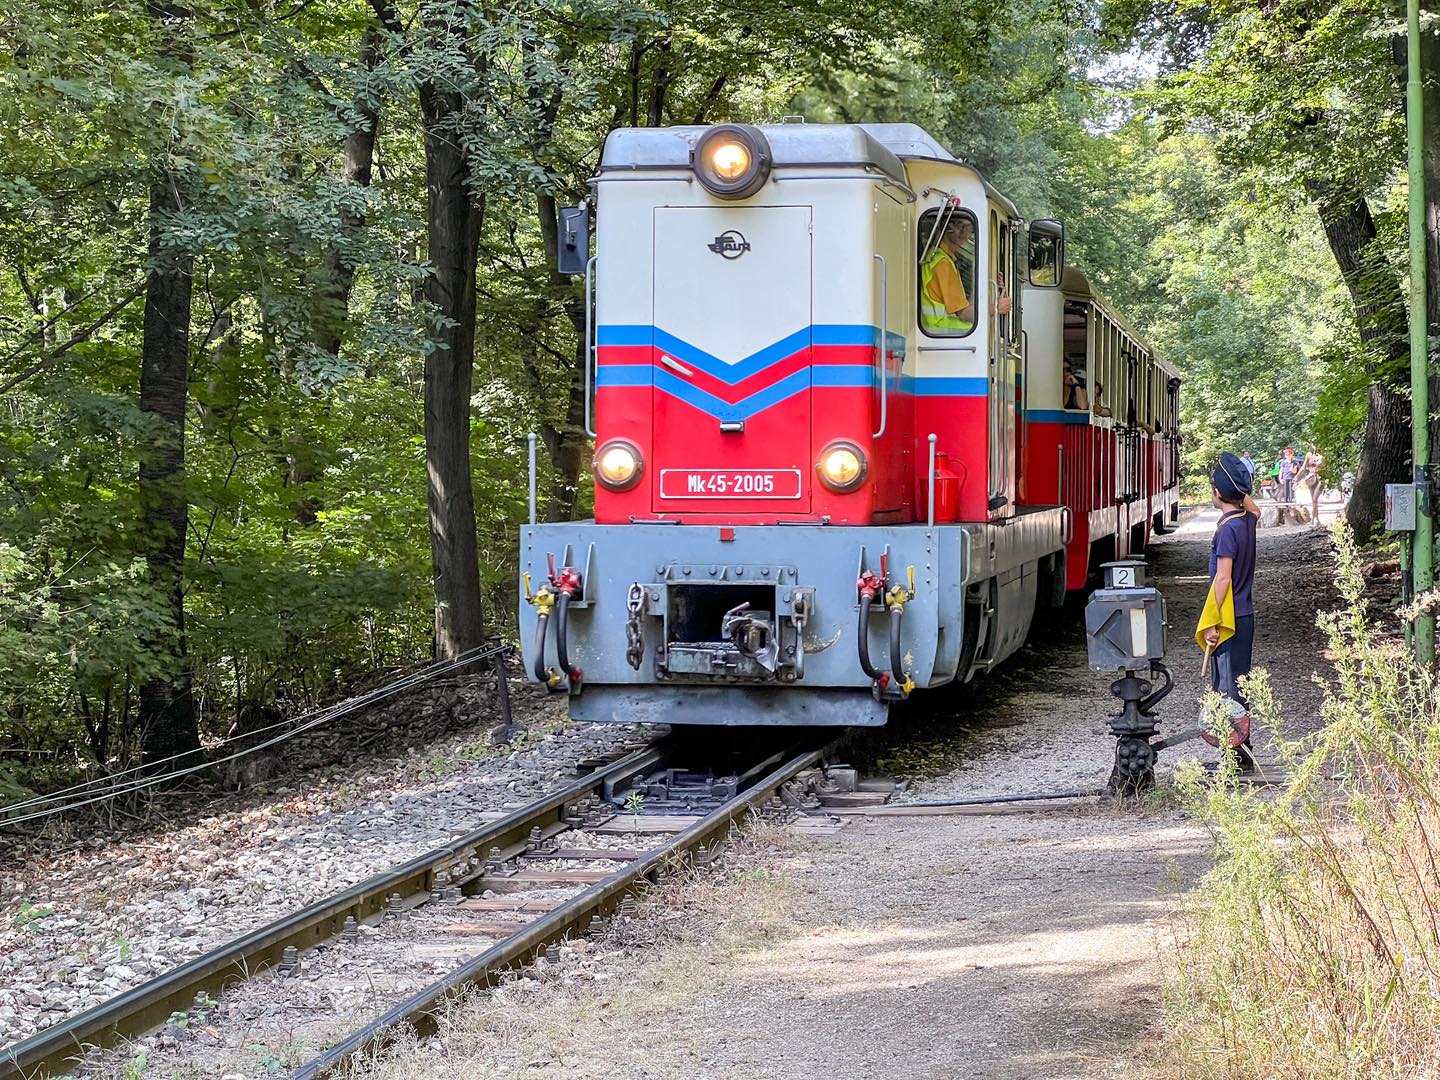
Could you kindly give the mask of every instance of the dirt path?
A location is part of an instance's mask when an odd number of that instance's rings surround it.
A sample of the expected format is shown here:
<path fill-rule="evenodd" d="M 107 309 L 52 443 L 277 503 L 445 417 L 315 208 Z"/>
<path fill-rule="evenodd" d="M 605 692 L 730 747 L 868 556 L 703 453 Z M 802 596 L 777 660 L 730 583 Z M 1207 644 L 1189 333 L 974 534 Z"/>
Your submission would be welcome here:
<path fill-rule="evenodd" d="M 1173 948 L 1175 902 L 1207 866 L 1208 837 L 1175 810 L 1161 804 L 1137 811 L 1103 807 L 1026 814 L 855 819 L 831 835 L 792 838 L 737 861 L 682 909 L 686 922 L 659 947 L 642 951 L 622 944 L 589 949 L 560 983 L 479 999 L 448 1037 L 407 1055 L 394 1077 L 620 1076 L 758 1078 L 896 1077 L 1076 1080 L 1129 1075 L 1142 1044 L 1160 1023 L 1159 989 L 1164 951 Z M 1103 719 L 1111 701 L 1104 681 L 1086 671 L 1083 641 L 1077 629 L 1032 648 L 957 709 L 987 726 L 945 748 L 954 765 L 914 787 L 911 798 L 928 799 L 1099 785 L 1108 775 L 1110 746 Z M 1302 725 L 1315 714 L 1316 610 L 1330 601 L 1320 531 L 1285 529 L 1262 532 L 1256 595 L 1260 613 L 1256 662 L 1271 667 L 1278 695 Z M 1162 710 L 1169 730 L 1190 726 L 1199 709 L 1198 654 L 1189 638 L 1203 595 L 1214 513 L 1199 514 L 1151 551 L 1152 578 L 1170 600 L 1170 646 L 1180 686 Z"/>

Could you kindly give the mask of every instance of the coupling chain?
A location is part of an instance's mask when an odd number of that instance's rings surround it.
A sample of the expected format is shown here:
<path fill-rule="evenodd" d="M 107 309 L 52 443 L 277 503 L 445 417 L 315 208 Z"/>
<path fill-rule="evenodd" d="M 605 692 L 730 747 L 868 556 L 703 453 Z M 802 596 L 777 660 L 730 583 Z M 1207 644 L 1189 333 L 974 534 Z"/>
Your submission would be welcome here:
<path fill-rule="evenodd" d="M 626 644 L 625 657 L 632 669 L 639 670 L 641 665 L 643 653 L 643 635 L 641 623 L 641 613 L 645 598 L 645 591 L 639 583 L 633 583 L 629 590 L 627 598 Z"/>

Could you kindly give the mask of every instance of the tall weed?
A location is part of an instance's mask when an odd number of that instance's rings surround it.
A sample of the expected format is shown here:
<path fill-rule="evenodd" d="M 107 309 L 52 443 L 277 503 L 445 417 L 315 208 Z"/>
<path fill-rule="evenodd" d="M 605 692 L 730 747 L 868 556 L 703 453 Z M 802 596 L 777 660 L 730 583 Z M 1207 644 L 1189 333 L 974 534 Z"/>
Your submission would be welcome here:
<path fill-rule="evenodd" d="M 1209 777 L 1197 766 L 1182 772 L 1179 783 L 1185 803 L 1213 831 L 1217 860 L 1186 907 L 1183 942 L 1166 997 L 1174 1037 L 1168 1043 L 1164 1070 L 1175 1077 L 1394 1080 L 1440 1077 L 1440 716 L 1436 679 L 1413 664 L 1400 643 L 1378 633 L 1367 617 L 1362 570 L 1351 536 L 1336 528 L 1336 580 L 1345 603 L 1318 620 L 1328 641 L 1334 672 L 1323 681 L 1319 730 L 1286 739 L 1266 672 L 1256 671 L 1249 684 L 1253 720 L 1274 732 L 1286 772 L 1284 785 L 1266 792 Z"/>

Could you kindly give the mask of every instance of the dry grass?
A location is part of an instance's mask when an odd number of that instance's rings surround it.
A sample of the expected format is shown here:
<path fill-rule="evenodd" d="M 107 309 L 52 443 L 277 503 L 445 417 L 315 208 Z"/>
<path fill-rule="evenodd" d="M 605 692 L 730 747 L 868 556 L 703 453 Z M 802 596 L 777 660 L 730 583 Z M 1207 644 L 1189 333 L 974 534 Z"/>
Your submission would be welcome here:
<path fill-rule="evenodd" d="M 1207 823 L 1217 842 L 1217 862 L 1189 903 L 1167 1001 L 1172 1033 L 1162 1051 L 1161 1074 L 1177 1078 L 1324 1078 L 1328 1080 L 1410 1080 L 1440 1076 L 1440 713 L 1434 678 L 1412 665 L 1402 646 L 1375 633 L 1366 616 L 1360 567 L 1349 535 L 1336 531 L 1337 582 L 1346 603 L 1341 611 L 1320 617 L 1336 669 L 1333 681 L 1323 686 L 1322 729 L 1300 740 L 1278 740 L 1290 777 L 1277 798 L 1209 779 L 1194 770 L 1180 778 L 1186 804 Z M 1254 719 L 1274 731 L 1281 731 L 1267 677 L 1258 671 L 1250 686 Z"/>
<path fill-rule="evenodd" d="M 791 832 L 765 819 L 754 819 L 719 866 L 678 877 L 641 900 L 633 919 L 617 921 L 601 939 L 569 943 L 557 971 L 512 978 L 493 990 L 474 993 L 452 1007 L 435 1037 L 421 1044 L 410 1038 L 350 1074 L 352 1080 L 489 1080 L 521 1076 L 535 1079 L 625 1076 L 617 1063 L 642 1060 L 659 1075 L 689 1075 L 698 1062 L 672 1022 L 674 1012 L 694 1003 L 710 989 L 713 972 L 792 931 L 796 889 L 788 879 L 768 866 L 783 862 L 797 842 Z"/>

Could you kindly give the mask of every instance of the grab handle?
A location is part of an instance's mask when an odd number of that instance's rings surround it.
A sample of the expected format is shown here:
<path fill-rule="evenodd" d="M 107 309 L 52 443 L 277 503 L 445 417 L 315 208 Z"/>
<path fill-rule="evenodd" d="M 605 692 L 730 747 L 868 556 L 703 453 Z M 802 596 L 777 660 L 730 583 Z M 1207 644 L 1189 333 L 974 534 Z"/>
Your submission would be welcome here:
<path fill-rule="evenodd" d="M 592 412 L 592 394 L 595 384 L 598 380 L 598 372 L 592 377 L 592 364 L 595 358 L 596 350 L 594 346 L 594 308 L 593 297 L 594 269 L 598 256 L 591 256 L 586 263 L 584 289 L 585 296 L 584 309 L 585 316 L 584 331 L 584 426 L 585 434 L 592 439 L 596 437 Z"/>
<path fill-rule="evenodd" d="M 874 259 L 879 262 L 881 278 L 880 333 L 879 351 L 881 395 L 880 400 L 880 428 L 872 434 L 872 438 L 878 439 L 884 435 L 888 425 L 888 267 L 884 257 L 876 252 Z"/>

